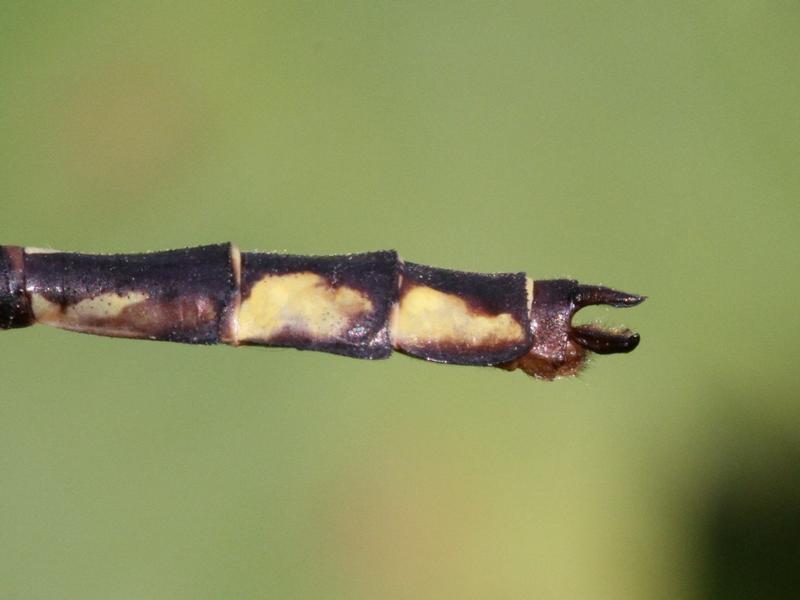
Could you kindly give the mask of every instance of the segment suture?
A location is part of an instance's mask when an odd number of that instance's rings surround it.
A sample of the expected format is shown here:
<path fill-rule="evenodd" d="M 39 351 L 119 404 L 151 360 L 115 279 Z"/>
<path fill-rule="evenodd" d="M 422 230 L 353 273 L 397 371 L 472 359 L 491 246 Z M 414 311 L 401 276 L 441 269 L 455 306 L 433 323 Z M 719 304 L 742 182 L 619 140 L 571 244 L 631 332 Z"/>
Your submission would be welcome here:
<path fill-rule="evenodd" d="M 242 253 L 230 243 L 144 254 L 90 255 L 0 246 L 0 329 L 24 327 L 39 322 L 67 329 L 101 335 L 203 344 L 264 345 L 323 351 L 363 359 L 386 359 L 393 350 L 434 362 L 519 369 L 542 380 L 574 375 L 584 367 L 589 352 L 604 354 L 631 352 L 639 344 L 639 335 L 623 328 L 607 330 L 591 325 L 572 325 L 572 316 L 582 307 L 599 304 L 625 308 L 641 303 L 645 297 L 569 280 L 531 280 L 521 273 L 482 274 L 450 270 L 403 262 L 394 250 L 336 256 L 303 256 L 268 253 Z"/>

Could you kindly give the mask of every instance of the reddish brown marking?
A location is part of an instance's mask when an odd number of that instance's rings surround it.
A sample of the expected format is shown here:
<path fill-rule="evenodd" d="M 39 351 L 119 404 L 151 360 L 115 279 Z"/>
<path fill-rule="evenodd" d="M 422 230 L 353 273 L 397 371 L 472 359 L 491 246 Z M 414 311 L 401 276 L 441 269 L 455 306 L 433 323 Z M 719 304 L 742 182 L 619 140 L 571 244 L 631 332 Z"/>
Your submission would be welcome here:
<path fill-rule="evenodd" d="M 542 353 L 541 349 L 534 350 L 533 348 L 526 354 L 510 362 L 498 365 L 498 367 L 510 371 L 521 369 L 527 374 L 538 378 L 550 381 L 560 377 L 575 376 L 585 365 L 587 351 L 577 343 L 571 340 L 567 340 L 563 347 L 559 349 L 557 355 Z"/>

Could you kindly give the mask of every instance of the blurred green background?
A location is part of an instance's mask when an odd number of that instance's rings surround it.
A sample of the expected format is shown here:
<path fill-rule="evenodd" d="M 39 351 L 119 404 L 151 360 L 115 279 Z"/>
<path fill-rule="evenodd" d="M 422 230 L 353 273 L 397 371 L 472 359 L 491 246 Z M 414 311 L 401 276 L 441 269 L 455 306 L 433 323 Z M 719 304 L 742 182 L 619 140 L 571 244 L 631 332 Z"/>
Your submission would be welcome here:
<path fill-rule="evenodd" d="M 538 278 L 567 276 L 649 295 L 648 303 L 628 311 L 587 310 L 584 319 L 626 324 L 642 333 L 643 343 L 631 356 L 599 357 L 579 379 L 549 384 L 493 369 L 438 366 L 400 356 L 375 363 L 290 350 L 182 346 L 82 336 L 41 327 L 0 334 L 0 598 L 365 598 L 794 598 L 800 585 L 800 389 L 796 355 L 800 206 L 800 3 L 728 0 L 712 2 L 414 2 L 2 2 L 0 36 L 0 242 L 91 252 L 152 250 L 231 240 L 248 249 L 329 254 L 394 247 L 411 261 L 475 271 L 525 271 Z"/>

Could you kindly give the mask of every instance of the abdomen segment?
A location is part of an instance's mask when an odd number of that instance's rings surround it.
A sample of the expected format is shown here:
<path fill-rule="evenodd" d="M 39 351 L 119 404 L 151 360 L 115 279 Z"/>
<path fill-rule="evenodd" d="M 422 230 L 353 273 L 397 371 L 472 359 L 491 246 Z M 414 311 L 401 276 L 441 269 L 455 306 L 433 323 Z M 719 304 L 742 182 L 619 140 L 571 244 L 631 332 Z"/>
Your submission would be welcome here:
<path fill-rule="evenodd" d="M 470 365 L 492 365 L 507 362 L 525 353 L 533 343 L 530 327 L 530 302 L 527 286 L 527 277 L 523 274 L 479 274 L 440 269 L 407 262 L 404 266 L 399 296 L 392 319 L 392 338 L 396 348 L 409 355 L 439 362 Z"/>
<path fill-rule="evenodd" d="M 360 358 L 373 359 L 387 358 L 392 350 L 388 316 L 397 299 L 401 263 L 395 251 L 316 257 L 261 253 L 242 253 L 237 343 L 245 344 L 292 347 L 300 349 L 318 350 Z"/>

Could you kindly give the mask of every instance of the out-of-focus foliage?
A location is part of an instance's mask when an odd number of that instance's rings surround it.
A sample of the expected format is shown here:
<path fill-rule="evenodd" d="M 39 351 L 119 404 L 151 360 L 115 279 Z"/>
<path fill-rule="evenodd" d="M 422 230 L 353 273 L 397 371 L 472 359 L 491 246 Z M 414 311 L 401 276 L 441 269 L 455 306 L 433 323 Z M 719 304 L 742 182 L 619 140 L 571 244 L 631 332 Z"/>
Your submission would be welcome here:
<path fill-rule="evenodd" d="M 39 328 L 0 334 L 0 596 L 7 598 L 590 598 L 594 599 L 779 597 L 798 588 L 800 517 L 800 401 L 796 359 L 800 205 L 800 6 L 795 2 L 484 3 L 4 2 L 0 32 L 0 242 L 89 251 L 138 251 L 231 240 L 248 249 L 331 253 L 392 247 L 417 262 L 480 271 L 527 271 L 536 277 L 569 276 L 650 295 L 648 303 L 629 311 L 590 311 L 586 317 L 639 329 L 644 342 L 632 356 L 600 357 L 580 379 L 547 384 L 497 370 L 437 366 L 401 357 L 374 363 L 288 350 L 209 348 L 95 338 Z"/>

